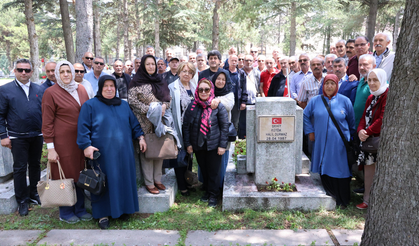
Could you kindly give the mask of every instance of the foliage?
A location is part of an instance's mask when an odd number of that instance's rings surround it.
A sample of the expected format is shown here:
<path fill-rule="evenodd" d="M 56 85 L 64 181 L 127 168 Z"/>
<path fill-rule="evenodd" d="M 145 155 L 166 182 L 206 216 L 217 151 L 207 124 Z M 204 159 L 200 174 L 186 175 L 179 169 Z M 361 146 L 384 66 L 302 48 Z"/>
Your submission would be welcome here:
<path fill-rule="evenodd" d="M 287 183 L 282 182 L 282 184 L 279 184 L 279 182 L 277 178 L 275 177 L 276 178 L 272 178 L 271 182 L 266 181 L 267 186 L 264 188 L 269 191 L 276 191 L 291 192 L 296 191 L 296 187 L 295 184 Z"/>
<path fill-rule="evenodd" d="M 232 159 L 235 164 L 237 164 L 237 156 L 240 155 L 246 155 L 246 140 L 243 140 L 239 139 L 235 141 L 235 144 L 234 153 L 232 153 Z"/>

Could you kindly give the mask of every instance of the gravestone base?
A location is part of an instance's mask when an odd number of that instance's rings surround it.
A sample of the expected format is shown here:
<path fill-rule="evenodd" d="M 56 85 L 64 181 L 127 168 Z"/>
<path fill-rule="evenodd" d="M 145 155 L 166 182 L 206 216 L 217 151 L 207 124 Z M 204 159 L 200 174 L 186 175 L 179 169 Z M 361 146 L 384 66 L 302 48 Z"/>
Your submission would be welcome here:
<path fill-rule="evenodd" d="M 326 195 L 321 183 L 319 175 L 315 174 L 297 174 L 295 177 L 295 184 L 298 192 L 261 192 L 257 190 L 253 174 L 238 174 L 233 163 L 229 163 L 224 181 L 223 194 L 222 210 L 237 212 L 245 209 L 262 210 L 268 210 L 272 209 L 283 210 L 304 210 L 302 211 L 316 210 L 323 208 L 327 210 L 334 210 L 336 206 L 335 200 L 331 197 Z"/>

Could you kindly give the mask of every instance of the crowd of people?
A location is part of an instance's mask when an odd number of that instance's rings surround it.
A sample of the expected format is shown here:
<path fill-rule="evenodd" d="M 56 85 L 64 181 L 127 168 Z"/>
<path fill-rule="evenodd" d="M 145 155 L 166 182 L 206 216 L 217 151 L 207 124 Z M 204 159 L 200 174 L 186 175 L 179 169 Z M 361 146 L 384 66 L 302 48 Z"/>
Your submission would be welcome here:
<path fill-rule="evenodd" d="M 229 129 L 232 124 L 241 139 L 246 137 L 246 106 L 256 104 L 256 97 L 291 97 L 304 111 L 304 150 L 312 160 L 311 171 L 320 174 L 325 192 L 336 200 L 337 206 L 344 208 L 349 205 L 352 170 L 348 164 L 344 139 L 356 141 L 360 147 L 369 137 L 379 137 L 393 65 L 394 53 L 389 51 L 390 36 L 379 32 L 373 39 L 374 54 L 369 51 L 370 43 L 367 37 L 360 36 L 355 39 L 340 40 L 330 48 L 331 54 L 311 56 L 305 53 L 289 57 L 281 55 L 278 49 L 274 49 L 271 56 L 259 55 L 256 47 L 251 48 L 249 54 L 238 54 L 234 47 L 230 48 L 228 59 L 223 61 L 221 53 L 214 49 L 205 55 L 202 49 L 181 58 L 174 57 L 172 49 L 166 50 L 166 59 L 155 57 L 153 46 L 147 47 L 147 54 L 132 61 L 115 60 L 113 66 L 114 72 L 110 75 L 104 72 L 105 60 L 86 51 L 80 63 L 72 64 L 68 61 L 48 62 L 45 67 L 48 80 L 39 85 L 30 81 L 33 67 L 28 59 L 20 59 L 15 62 L 15 80 L 0 87 L 0 127 L 1 145 L 12 149 L 15 192 L 20 216 L 28 215 L 29 203 L 42 204 L 35 186 L 40 178 L 40 160 L 43 143 L 47 145 L 49 162 L 53 164 L 59 161 L 66 176 L 76 181 L 87 159 L 97 159 L 107 177 L 106 193 L 100 196 L 92 195 L 92 214 L 88 213 L 84 207 L 84 190 L 76 188 L 77 202 L 73 207 L 59 207 L 60 220 L 71 224 L 83 220 L 98 219 L 99 228 L 109 228 L 110 218 L 128 219 L 130 214 L 138 211 L 138 203 L 135 164 L 135 155 L 139 155 L 146 190 L 152 194 L 158 194 L 166 188 L 162 182 L 162 167 L 174 167 L 180 194 L 187 197 L 194 189 L 186 183 L 185 173 L 192 165 L 182 165 L 177 159 L 148 158 L 146 154 L 147 148 L 153 148 L 152 142 L 146 142 L 146 137 L 172 134 L 180 153 L 191 156 L 195 154 L 199 167 L 199 176 L 204 193 L 201 199 L 211 207 L 217 207 L 229 156 Z M 359 151 L 358 163 L 364 170 L 364 202 L 356 206 L 360 209 L 367 208 L 378 153 Z M 51 165 L 52 179 L 59 179 L 58 165 Z M 30 186 L 26 186 L 26 171 L 29 166 Z M 96 152 L 102 153 L 99 157 L 94 157 Z"/>

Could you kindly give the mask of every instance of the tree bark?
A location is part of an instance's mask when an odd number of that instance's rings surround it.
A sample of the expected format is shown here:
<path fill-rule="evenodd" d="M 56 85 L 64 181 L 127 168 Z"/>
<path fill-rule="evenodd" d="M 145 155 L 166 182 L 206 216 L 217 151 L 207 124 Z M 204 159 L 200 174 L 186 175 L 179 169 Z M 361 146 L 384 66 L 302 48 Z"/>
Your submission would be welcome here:
<path fill-rule="evenodd" d="M 141 33 L 142 35 L 141 28 L 141 21 L 139 13 L 140 9 L 139 8 L 140 5 L 139 0 L 135 0 L 135 7 L 136 11 L 135 15 L 136 19 L 136 24 L 137 40 L 135 44 L 136 48 L 136 57 L 141 57 L 141 49 L 140 45 L 139 40 L 141 40 Z"/>
<path fill-rule="evenodd" d="M 33 1 L 31 0 L 26 0 L 24 1 L 25 5 L 25 13 L 26 23 L 28 31 L 28 37 L 30 48 L 30 60 L 32 64 L 33 68 L 33 73 L 31 79 L 32 82 L 38 82 L 39 78 L 39 53 L 38 40 L 38 36 L 36 32 L 33 13 Z"/>
<path fill-rule="evenodd" d="M 401 14 L 403 10 L 403 8 L 401 8 L 396 14 L 394 27 L 393 32 L 393 43 L 392 45 L 394 53 L 396 50 L 396 46 L 399 33 L 400 17 Z"/>
<path fill-rule="evenodd" d="M 371 43 L 373 42 L 373 38 L 375 34 L 376 19 L 377 15 L 378 7 L 378 0 L 370 0 L 369 12 L 368 19 L 367 36 Z M 372 52 L 373 48 L 373 45 L 370 45 L 370 49 Z"/>
<path fill-rule="evenodd" d="M 330 23 L 326 28 L 327 32 L 326 33 L 326 48 L 327 54 L 330 54 L 330 49 L 331 33 L 331 28 Z"/>
<path fill-rule="evenodd" d="M 116 36 L 117 34 L 116 49 L 116 55 L 115 59 L 119 59 L 120 42 L 120 31 L 119 24 L 117 30 Z"/>
<path fill-rule="evenodd" d="M 77 0 L 75 5 L 76 11 L 76 62 L 82 62 L 82 58 L 85 52 L 92 52 L 93 40 L 93 17 L 92 0 Z"/>
<path fill-rule="evenodd" d="M 394 63 L 394 68 L 388 95 L 380 138 L 380 144 L 375 176 L 370 199 L 370 205 L 362 238 L 361 245 L 419 245 L 419 238 L 417 233 L 419 229 L 419 191 L 417 184 L 419 177 L 419 148 L 419 129 L 418 125 L 419 119 L 419 90 L 417 74 L 413 72 L 417 69 L 417 62 L 419 58 L 419 8 L 416 0 L 407 0 L 400 34 L 397 44 L 397 51 Z"/>
<path fill-rule="evenodd" d="M 67 60 L 72 63 L 75 63 L 75 55 L 74 50 L 73 37 L 71 27 L 67 0 L 60 0 L 60 9 L 61 13 L 62 25 L 65 43 L 66 50 Z"/>
<path fill-rule="evenodd" d="M 213 21 L 212 40 L 212 50 L 218 50 L 219 48 L 219 18 L 218 11 L 221 5 L 221 0 L 215 0 L 215 5 L 213 11 Z"/>
<path fill-rule="evenodd" d="M 155 46 L 154 48 L 155 52 L 155 56 L 159 56 L 160 50 L 160 43 L 159 36 L 160 36 L 159 13 L 156 13 L 155 16 L 154 24 L 155 30 Z M 156 8 L 158 10 L 159 10 L 160 2 L 160 0 L 155 0 Z"/>
<path fill-rule="evenodd" d="M 98 7 L 99 2 L 95 4 L 94 8 L 93 6 L 94 25 L 94 50 L 95 56 L 100 57 L 102 56 L 101 51 L 102 53 L 101 42 L 100 21 L 101 18 L 99 10 L 99 5 Z"/>
<path fill-rule="evenodd" d="M 129 53 L 129 49 L 128 30 L 129 26 L 128 21 L 128 5 L 127 0 L 123 0 L 123 6 L 122 10 L 123 16 L 123 23 L 124 29 L 123 27 L 124 45 L 124 60 L 130 59 Z"/>
<path fill-rule="evenodd" d="M 291 17 L 290 36 L 290 56 L 294 56 L 295 55 L 296 43 L 296 3 L 294 0 L 291 4 Z"/>

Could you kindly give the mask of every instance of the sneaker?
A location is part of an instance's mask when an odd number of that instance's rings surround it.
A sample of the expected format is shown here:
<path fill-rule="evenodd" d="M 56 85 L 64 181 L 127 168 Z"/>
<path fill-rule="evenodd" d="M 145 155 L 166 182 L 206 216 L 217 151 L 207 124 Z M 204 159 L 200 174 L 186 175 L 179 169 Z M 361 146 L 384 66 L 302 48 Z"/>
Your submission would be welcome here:
<path fill-rule="evenodd" d="M 203 202 L 208 202 L 209 198 L 209 193 L 206 193 L 199 199 Z"/>
<path fill-rule="evenodd" d="M 214 208 L 216 207 L 218 202 L 217 198 L 212 197 L 212 198 L 209 199 L 208 206 Z"/>
<path fill-rule="evenodd" d="M 368 204 L 364 202 L 355 206 L 358 207 L 356 208 L 363 210 L 368 208 Z"/>
<path fill-rule="evenodd" d="M 109 227 L 110 222 L 109 221 L 108 217 L 106 217 L 99 219 L 99 220 L 98 224 L 101 229 L 108 229 Z"/>
<path fill-rule="evenodd" d="M 19 204 L 18 209 L 20 216 L 24 216 L 28 215 L 29 207 L 27 202 L 23 202 Z"/>
<path fill-rule="evenodd" d="M 89 213 L 84 214 L 83 216 L 79 217 L 80 220 L 85 221 L 89 221 L 93 219 L 93 216 Z"/>
<path fill-rule="evenodd" d="M 30 203 L 37 205 L 41 205 L 41 203 L 40 198 L 38 194 L 34 194 L 34 195 L 30 197 Z"/>
<path fill-rule="evenodd" d="M 60 217 L 60 221 L 66 222 L 66 223 L 70 224 L 74 224 L 80 221 L 80 219 L 76 216 L 75 215 L 73 216 L 72 217 L 68 219 L 64 219 Z"/>

